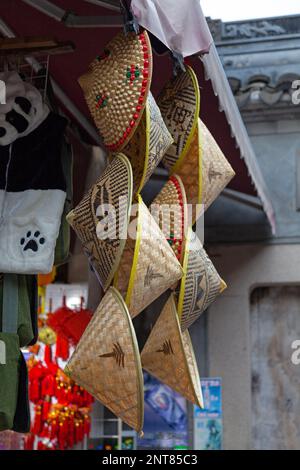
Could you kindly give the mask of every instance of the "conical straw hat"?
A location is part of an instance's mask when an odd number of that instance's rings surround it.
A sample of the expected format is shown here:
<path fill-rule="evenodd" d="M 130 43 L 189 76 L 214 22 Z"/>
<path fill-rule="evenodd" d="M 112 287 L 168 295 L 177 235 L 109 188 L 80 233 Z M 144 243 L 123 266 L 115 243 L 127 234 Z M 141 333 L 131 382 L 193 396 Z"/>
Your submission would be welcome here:
<path fill-rule="evenodd" d="M 192 325 L 209 306 L 227 287 L 225 283 L 221 278 L 206 253 L 200 241 L 194 232 L 189 228 L 187 236 L 183 263 L 184 275 L 181 281 L 180 285 L 178 305 L 178 313 L 182 331 L 184 331 Z"/>
<path fill-rule="evenodd" d="M 139 195 L 138 202 L 138 213 L 137 220 L 131 223 L 136 223 L 135 241 L 129 237 L 126 244 L 115 281 L 115 285 L 121 292 L 124 297 L 130 313 L 131 317 L 135 317 L 163 293 L 181 278 L 183 274 L 181 266 L 168 242 Z"/>
<path fill-rule="evenodd" d="M 141 354 L 142 363 L 142 367 L 148 372 L 193 403 L 203 408 L 203 399 L 198 369 L 192 345 L 188 331 L 182 333 L 180 327 L 173 294 L 171 295 L 155 325 L 154 326 Z"/>
<path fill-rule="evenodd" d="M 150 41 L 146 31 L 140 34 L 120 32 L 105 48 L 103 54 L 97 57 L 91 64 L 87 73 L 80 78 L 79 82 L 82 88 L 91 114 L 107 148 L 115 152 L 124 148 L 131 138 L 137 127 L 143 114 L 151 84 L 152 72 L 152 53 Z"/>
<path fill-rule="evenodd" d="M 65 369 L 66 373 L 77 383 L 84 388 L 118 417 L 138 432 L 142 431 L 144 410 L 143 381 L 142 371 L 139 351 L 136 336 L 128 310 L 121 296 L 116 289 L 110 288 L 105 295 L 86 329 Z"/>
<path fill-rule="evenodd" d="M 154 200 L 151 206 L 151 212 L 152 214 L 173 250 L 178 260 L 181 262 L 183 258 L 184 244 L 187 228 L 188 219 L 187 218 L 187 204 L 185 190 L 181 178 L 176 175 L 171 176 L 166 184 Z"/>
<path fill-rule="evenodd" d="M 67 219 L 70 224 L 76 232 L 83 245 L 84 250 L 87 255 L 102 286 L 106 290 L 109 286 L 117 269 L 126 241 L 127 231 L 129 220 L 132 197 L 132 171 L 130 163 L 127 158 L 121 154 L 117 154 L 107 167 L 96 183 L 92 187 L 77 207 L 68 214 Z M 104 213 L 99 211 L 103 204 L 109 205 L 111 218 L 105 217 Z M 104 230 L 107 223 L 107 231 Z"/>
<path fill-rule="evenodd" d="M 190 67 L 187 67 L 187 71 L 180 74 L 175 81 L 171 81 L 166 87 L 159 100 L 161 112 L 168 128 L 174 139 L 173 143 L 166 153 L 163 159 L 163 164 L 172 174 L 176 173 L 182 179 L 186 192 L 188 205 L 203 205 L 203 209 L 193 207 L 193 222 L 208 208 L 228 184 L 235 174 L 231 166 L 211 134 L 199 117 L 199 106 L 200 100 L 199 87 L 196 76 Z M 183 115 L 187 116 L 186 122 L 183 122 Z M 195 96 L 193 101 L 190 97 Z"/>
<path fill-rule="evenodd" d="M 186 66 L 186 72 L 181 71 L 177 76 L 167 83 L 158 99 L 158 105 L 161 111 L 164 120 L 174 140 L 174 142 L 167 151 L 164 157 L 163 162 L 166 168 L 172 169 L 179 159 L 184 157 L 190 148 L 191 142 L 195 133 L 200 110 L 200 93 L 197 78 L 191 67 Z"/>
<path fill-rule="evenodd" d="M 133 136 L 122 152 L 130 159 L 133 171 L 133 195 L 140 193 L 144 186 L 147 182 L 155 169 L 161 161 L 165 153 L 173 142 L 173 139 L 162 118 L 161 113 L 150 91 L 142 118 Z"/>

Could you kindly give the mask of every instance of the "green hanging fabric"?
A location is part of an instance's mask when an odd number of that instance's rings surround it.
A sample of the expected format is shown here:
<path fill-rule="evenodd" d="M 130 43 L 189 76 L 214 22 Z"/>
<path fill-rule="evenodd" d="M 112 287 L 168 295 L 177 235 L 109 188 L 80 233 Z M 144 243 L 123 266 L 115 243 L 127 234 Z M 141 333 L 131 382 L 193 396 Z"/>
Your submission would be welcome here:
<path fill-rule="evenodd" d="M 19 336 L 20 347 L 24 347 L 35 343 L 37 339 L 37 319 L 38 299 L 37 280 L 36 276 L 28 275 L 17 275 L 17 283 L 14 289 L 17 289 L 18 309 L 18 319 L 17 332 Z M 0 331 L 2 331 L 1 324 L 2 326 L 3 309 L 4 275 L 0 275 Z"/>
<path fill-rule="evenodd" d="M 18 325 L 18 277 L 14 274 L 5 274 L 3 277 L 3 292 L 2 325 L 0 336 L 0 431 L 13 428 L 18 399 L 19 379 L 21 360 L 21 355 L 19 337 L 17 333 Z"/>
<path fill-rule="evenodd" d="M 36 331 L 36 314 L 37 310 L 36 293 L 37 285 L 35 276 L 22 276 L 14 274 L 4 274 L 2 277 L 1 295 L 0 352 L 0 431 L 11 430 L 22 433 L 29 433 L 30 425 L 30 415 L 28 393 L 28 375 L 26 363 L 22 353 L 20 347 L 33 342 Z"/>
<path fill-rule="evenodd" d="M 59 234 L 57 241 L 56 241 L 54 265 L 59 266 L 66 263 L 69 259 L 70 241 L 70 226 L 66 219 L 67 214 L 71 211 L 73 202 L 73 154 L 72 147 L 67 141 L 65 137 L 62 145 L 61 156 L 63 170 L 66 182 L 66 198 L 63 212 L 61 222 Z"/>

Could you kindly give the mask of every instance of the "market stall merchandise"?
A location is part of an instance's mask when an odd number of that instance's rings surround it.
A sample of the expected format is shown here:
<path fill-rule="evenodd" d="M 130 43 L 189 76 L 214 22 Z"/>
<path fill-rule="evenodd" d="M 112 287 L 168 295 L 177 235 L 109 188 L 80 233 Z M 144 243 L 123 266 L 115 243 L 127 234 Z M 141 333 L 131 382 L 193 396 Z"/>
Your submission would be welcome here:
<path fill-rule="evenodd" d="M 5 83 L 6 103 L 1 105 L 0 120 L 0 145 L 4 146 L 12 144 L 18 138 L 23 137 L 29 134 L 41 124 L 45 120 L 49 113 L 49 109 L 45 104 L 40 93 L 32 84 L 24 82 L 19 74 L 14 71 L 0 72 L 0 80 Z"/>
<path fill-rule="evenodd" d="M 203 406 L 203 400 L 200 381 L 197 364 L 195 358 L 192 345 L 188 331 L 182 333 L 181 330 L 174 297 L 171 295 L 164 307 L 156 323 L 153 328 L 141 354 L 142 365 L 145 370 L 182 395 L 188 400 L 202 408 Z"/>
<path fill-rule="evenodd" d="M 151 83 L 152 73 L 152 53 L 150 41 L 147 32 L 137 34 L 120 32 L 110 43 L 105 46 L 104 51 L 91 64 L 88 72 L 79 78 L 79 82 L 83 90 L 90 111 L 107 148 L 112 151 L 121 151 L 131 139 L 143 115 Z"/>
<path fill-rule="evenodd" d="M 125 245 L 132 198 L 132 169 L 129 160 L 122 154 L 117 154 L 99 178 L 76 208 L 69 213 L 67 218 L 69 223 L 75 230 L 83 245 L 84 250 L 104 290 L 107 290 L 118 267 L 119 262 Z"/>
<path fill-rule="evenodd" d="M 183 273 L 180 264 L 162 232 L 146 206 L 139 195 L 137 209 L 137 218 L 130 223 L 134 226 L 129 228 L 129 235 L 126 244 L 115 279 L 114 284 L 120 291 L 124 297 L 132 319 L 140 313 L 164 292 L 175 284 L 181 278 Z"/>
<path fill-rule="evenodd" d="M 191 326 L 218 296 L 227 288 L 226 284 L 220 276 L 204 249 L 195 232 L 190 228 L 187 234 L 183 260 L 184 274 L 177 292 L 178 296 L 178 313 L 182 331 L 184 331 Z"/>
<path fill-rule="evenodd" d="M 28 344 L 32 341 L 34 336 L 30 317 L 19 321 L 20 306 L 22 315 L 22 302 L 20 305 L 18 295 L 19 291 L 18 279 L 17 275 L 11 274 L 3 275 L 2 316 L 0 338 L 0 425 L 0 431 L 7 430 L 12 430 L 23 433 L 28 432 L 30 424 L 29 406 L 27 389 L 28 385 L 27 370 L 25 360 L 20 349 L 24 342 Z"/>
<path fill-rule="evenodd" d="M 13 104 L 23 99 L 23 91 L 18 89 L 22 80 L 13 73 L 7 77 L 14 80 L 8 104 L 3 105 L 11 108 L 4 110 L 2 125 L 7 127 L 5 137 L 5 143 L 0 144 L 0 204 L 1 218 L 7 222 L 3 226 L 0 242 L 0 271 L 8 273 L 27 274 L 47 273 L 51 271 L 54 260 L 56 242 L 59 232 L 66 196 L 66 184 L 61 161 L 61 147 L 67 123 L 66 119 L 49 111 L 38 92 L 31 87 L 29 92 L 25 95 L 28 102 L 28 110 L 29 122 L 24 118 L 25 106 L 23 102 L 23 111 L 20 105 Z M 12 110 L 12 105 L 16 108 Z"/>
<path fill-rule="evenodd" d="M 200 106 L 200 94 L 198 81 L 195 73 L 191 67 L 187 65 L 185 73 L 182 71 L 165 86 L 158 100 L 162 115 L 170 132 L 174 139 L 174 143 L 170 146 L 163 159 L 163 164 L 171 174 L 175 173 L 180 176 L 185 187 L 188 204 L 192 205 L 193 223 L 208 208 L 235 175 L 233 170 L 212 136 L 204 124 L 199 118 Z"/>
<path fill-rule="evenodd" d="M 42 334 L 40 338 L 41 342 L 47 341 L 41 352 L 44 356 L 39 355 L 39 357 L 33 356 L 29 359 L 28 363 L 30 383 L 29 390 L 29 397 L 30 401 L 33 406 L 33 418 L 30 431 L 25 440 L 25 449 L 30 450 L 63 450 L 70 449 L 75 445 L 83 442 L 84 436 L 88 436 L 90 431 L 90 414 L 93 398 L 84 390 L 67 377 L 57 363 L 52 357 L 51 345 L 55 343 L 55 336 L 50 337 L 49 330 L 48 335 Z"/>
<path fill-rule="evenodd" d="M 187 203 L 185 191 L 181 178 L 177 175 L 173 175 L 155 198 L 151 205 L 151 213 L 161 229 L 174 252 L 178 260 L 182 263 L 183 257 L 183 250 L 188 227 L 188 218 Z"/>
<path fill-rule="evenodd" d="M 152 48 L 157 41 L 142 28 L 135 32 L 135 19 L 125 18 L 125 32 L 107 31 L 96 37 L 90 29 L 72 30 L 76 20 L 87 21 L 87 17 L 75 17 L 73 25 L 67 22 L 72 14 L 66 11 L 55 25 L 53 16 L 44 23 L 57 30 L 58 34 L 74 36 L 80 50 L 74 61 L 53 68 L 53 76 L 46 79 L 46 93 L 41 93 L 18 71 L 2 74 L 8 85 L 8 102 L 0 107 L 0 193 L 1 220 L 6 219 L 0 240 L 0 271 L 6 273 L 46 274 L 41 283 L 55 282 L 53 272 L 65 284 L 75 279 L 89 284 L 89 299 L 97 297 L 95 313 L 63 301 L 58 310 L 46 312 L 39 303 L 40 333 L 38 344 L 29 351 L 30 399 L 34 409 L 30 436 L 26 445 L 28 449 L 69 449 L 89 435 L 91 394 L 119 418 L 139 433 L 143 430 L 144 398 L 142 367 L 196 405 L 203 406 L 200 380 L 188 329 L 225 288 L 225 284 L 197 238 L 193 237 L 191 226 L 219 195 L 234 176 L 234 171 L 213 135 L 200 117 L 200 80 L 202 100 L 206 92 L 205 81 L 199 72 L 202 56 L 183 61 L 187 53 L 208 52 L 211 39 L 206 28 L 198 32 L 197 40 L 192 41 L 201 11 L 197 8 L 194 19 L 182 11 L 182 17 L 190 19 L 189 42 L 181 41 L 183 20 L 179 22 L 173 36 L 167 29 L 166 5 L 159 10 L 157 1 L 152 1 L 152 13 L 137 8 L 139 1 L 133 2 L 141 24 L 171 48 L 173 56 L 153 57 Z M 12 374 L 0 364 L 0 374 L 5 372 L 4 391 L 0 397 L 11 398 L 9 416 L 3 427 L 21 430 L 27 428 L 26 372 L 20 346 L 28 344 L 35 335 L 24 293 L 19 323 L 9 337 L 14 369 Z M 102 155 L 104 172 L 95 171 L 94 183 L 83 197 L 88 163 L 78 151 L 74 183 L 76 206 L 72 208 L 73 161 L 70 134 L 90 150 L 92 144 L 103 145 L 108 155 Z M 136 340 L 140 333 L 137 317 L 155 301 L 156 314 L 163 310 L 141 354 Z M 70 224 L 82 244 L 85 257 L 72 245 L 72 268 L 51 268 L 69 261 Z M 15 29 L 26 30 L 27 23 L 18 15 Z M 33 75 L 38 64 L 35 57 L 22 57 L 22 61 L 33 64 Z M 142 190 L 151 194 L 152 205 L 148 208 Z M 14 32 L 0 23 L 1 33 L 13 36 Z M 170 297 L 162 310 L 159 303 L 163 294 Z M 26 2 L 36 27 L 40 27 L 31 6 Z M 160 179 L 161 192 L 154 191 L 155 178 Z M 7 341 L 7 330 L 2 329 L 3 342 Z M 69 92 L 63 94 L 58 82 Z M 88 120 L 90 113 L 97 129 Z M 227 158 L 232 162 L 230 152 L 225 151 Z M 22 287 L 13 290 L 21 295 Z M 53 93 L 59 101 L 52 103 Z M 93 13 L 97 6 L 88 6 Z M 96 283 L 91 287 L 92 275 Z"/>
<path fill-rule="evenodd" d="M 159 109 L 150 91 L 152 72 L 152 53 L 151 44 L 147 32 L 143 32 L 137 35 L 133 33 L 125 34 L 121 32 L 105 47 L 104 52 L 91 63 L 88 72 L 79 78 L 79 82 L 84 92 L 85 98 L 92 116 L 108 150 L 112 152 L 121 151 L 130 159 L 133 171 L 133 194 L 139 193 L 147 182 L 173 140 L 163 120 Z"/>
<path fill-rule="evenodd" d="M 140 358 L 136 336 L 129 312 L 123 299 L 116 289 L 110 288 L 106 293 L 74 352 L 65 369 L 65 373 L 87 390 L 103 404 L 130 426 L 138 432 L 142 431 L 143 424 L 144 402 L 143 379 Z"/>

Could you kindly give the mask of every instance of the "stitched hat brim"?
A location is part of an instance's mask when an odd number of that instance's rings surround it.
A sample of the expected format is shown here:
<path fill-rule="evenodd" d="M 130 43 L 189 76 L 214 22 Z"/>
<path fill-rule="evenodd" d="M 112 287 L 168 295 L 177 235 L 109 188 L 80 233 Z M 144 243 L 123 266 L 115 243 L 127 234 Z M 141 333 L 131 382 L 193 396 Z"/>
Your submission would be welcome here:
<path fill-rule="evenodd" d="M 138 213 L 137 220 L 133 221 L 137 227 L 135 240 L 129 238 L 126 245 L 115 280 L 115 284 L 124 296 L 131 316 L 135 317 L 163 293 L 181 278 L 183 274 L 181 266 L 169 244 L 139 195 L 138 202 Z"/>
<path fill-rule="evenodd" d="M 138 432 L 142 432 L 144 411 L 144 401 L 143 378 L 139 350 L 133 325 L 127 307 L 121 296 L 116 289 L 110 287 L 93 316 L 65 369 L 65 371 L 73 380 L 84 388 L 123 421 Z"/>
<path fill-rule="evenodd" d="M 201 315 L 216 299 L 224 290 L 226 286 L 225 282 L 222 280 L 213 264 L 207 255 L 200 241 L 190 227 L 189 228 L 186 241 L 184 254 L 183 265 L 184 275 L 180 283 L 178 303 L 178 313 L 182 331 L 184 331 L 192 325 Z"/>
<path fill-rule="evenodd" d="M 132 169 L 127 157 L 122 154 L 117 154 L 105 169 L 103 173 L 76 208 L 68 214 L 67 219 L 70 224 L 76 232 L 83 245 L 83 249 L 88 257 L 101 284 L 106 291 L 108 288 L 118 267 L 126 242 L 126 237 L 132 199 Z M 107 209 L 112 212 L 106 217 L 104 214 Z"/>
<path fill-rule="evenodd" d="M 199 374 L 192 345 L 188 331 L 182 333 L 180 327 L 174 297 L 171 295 L 164 307 L 162 312 L 153 328 L 141 354 L 142 364 L 143 369 L 148 372 L 193 403 L 203 408 L 203 400 Z"/>

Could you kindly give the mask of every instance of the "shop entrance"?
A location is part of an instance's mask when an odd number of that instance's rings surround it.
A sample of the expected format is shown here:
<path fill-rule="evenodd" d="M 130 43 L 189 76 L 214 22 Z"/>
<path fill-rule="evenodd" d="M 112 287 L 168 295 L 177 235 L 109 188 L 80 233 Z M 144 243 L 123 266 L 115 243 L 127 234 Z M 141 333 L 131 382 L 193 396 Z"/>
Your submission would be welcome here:
<path fill-rule="evenodd" d="M 300 450 L 300 400 L 299 396 L 300 384 L 300 366 L 293 364 L 293 343 L 300 339 L 300 286 L 284 286 L 282 287 L 264 287 L 255 289 L 251 296 L 251 333 L 252 367 L 252 448 L 259 450 Z"/>

